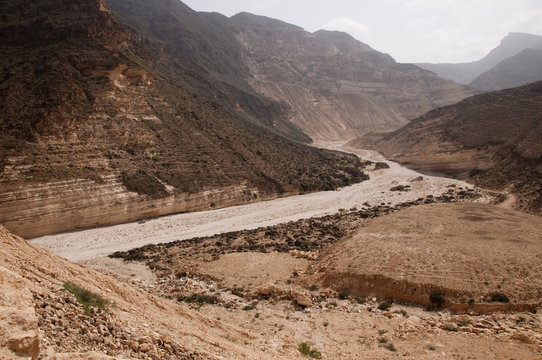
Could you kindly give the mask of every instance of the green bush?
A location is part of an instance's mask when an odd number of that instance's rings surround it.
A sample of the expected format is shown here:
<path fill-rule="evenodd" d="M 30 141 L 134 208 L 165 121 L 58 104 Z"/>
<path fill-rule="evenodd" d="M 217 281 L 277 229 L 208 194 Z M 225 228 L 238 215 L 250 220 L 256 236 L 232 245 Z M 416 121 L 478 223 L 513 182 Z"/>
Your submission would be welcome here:
<path fill-rule="evenodd" d="M 91 315 L 90 309 L 91 307 L 100 308 L 105 308 L 110 302 L 99 295 L 91 292 L 76 285 L 70 282 L 64 282 L 63 286 L 65 290 L 73 294 L 76 298 L 77 302 L 81 304 L 83 307 L 86 315 Z"/>
<path fill-rule="evenodd" d="M 437 290 L 431 291 L 429 298 L 432 304 L 433 304 L 438 307 L 442 307 L 446 301 L 444 295 L 441 291 Z"/>
<path fill-rule="evenodd" d="M 501 293 L 495 293 L 491 295 L 490 302 L 496 302 L 509 303 L 510 301 L 510 300 L 505 294 Z"/>
<path fill-rule="evenodd" d="M 382 302 L 384 303 L 380 303 L 378 307 L 378 310 L 384 311 L 388 311 L 391 308 L 392 304 L 388 302 Z"/>
<path fill-rule="evenodd" d="M 307 343 L 304 342 L 298 345 L 298 351 L 302 354 L 311 358 L 317 359 L 321 359 L 321 353 L 317 350 L 313 348 Z"/>
<path fill-rule="evenodd" d="M 201 305 L 206 304 L 214 304 L 218 302 L 218 297 L 213 295 L 195 294 L 191 294 L 193 295 L 185 296 L 179 296 L 176 301 L 179 301 L 189 303 L 195 303 L 201 306 Z"/>
<path fill-rule="evenodd" d="M 484 173 L 486 171 L 482 169 L 480 169 L 477 167 L 476 167 L 469 171 L 469 177 L 472 178 L 476 176 Z"/>

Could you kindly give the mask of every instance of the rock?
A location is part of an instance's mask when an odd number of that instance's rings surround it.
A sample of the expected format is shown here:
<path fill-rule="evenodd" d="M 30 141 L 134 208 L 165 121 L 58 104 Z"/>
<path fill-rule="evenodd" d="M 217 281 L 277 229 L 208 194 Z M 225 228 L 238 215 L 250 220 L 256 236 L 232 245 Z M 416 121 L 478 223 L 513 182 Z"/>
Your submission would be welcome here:
<path fill-rule="evenodd" d="M 139 343 L 136 341 L 131 341 L 129 344 L 130 349 L 134 351 L 138 351 L 139 349 Z"/>
<path fill-rule="evenodd" d="M 293 298 L 298 305 L 304 307 L 308 307 L 312 306 L 312 302 L 310 298 L 306 295 L 302 293 L 298 292 L 295 292 L 291 294 Z"/>
<path fill-rule="evenodd" d="M 28 289 L 30 286 L 25 279 L 14 273 L 0 266 L 0 359 L 8 359 L 22 357 L 37 359 L 40 352 L 40 340 L 38 322 L 33 303 L 33 297 L 31 293 Z"/>
<path fill-rule="evenodd" d="M 139 349 L 141 352 L 145 352 L 149 351 L 151 347 L 150 346 L 148 343 L 144 343 L 140 345 Z"/>
<path fill-rule="evenodd" d="M 270 296 L 275 293 L 276 293 L 278 289 L 277 288 L 275 285 L 268 283 L 258 288 L 256 292 L 257 292 L 258 295 L 265 296 Z"/>
<path fill-rule="evenodd" d="M 415 178 L 409 181 L 413 182 L 417 182 L 422 181 L 424 180 L 423 176 L 419 176 Z"/>
<path fill-rule="evenodd" d="M 525 343 L 529 344 L 533 344 L 536 342 L 527 335 L 523 333 L 518 333 L 511 336 L 510 339 L 519 341 Z"/>

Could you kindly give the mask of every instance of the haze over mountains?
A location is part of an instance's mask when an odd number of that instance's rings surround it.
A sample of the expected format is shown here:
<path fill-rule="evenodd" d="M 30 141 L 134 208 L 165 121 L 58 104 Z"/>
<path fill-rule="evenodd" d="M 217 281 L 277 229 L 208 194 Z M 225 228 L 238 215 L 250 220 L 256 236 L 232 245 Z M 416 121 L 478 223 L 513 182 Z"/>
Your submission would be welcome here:
<path fill-rule="evenodd" d="M 498 90 L 522 85 L 542 79 L 542 64 L 538 50 L 542 50 L 542 36 L 523 33 L 510 33 L 501 42 L 499 46 L 494 49 L 486 56 L 480 60 L 467 63 L 445 64 L 418 63 L 418 66 L 431 71 L 443 78 L 448 79 L 483 90 Z"/>

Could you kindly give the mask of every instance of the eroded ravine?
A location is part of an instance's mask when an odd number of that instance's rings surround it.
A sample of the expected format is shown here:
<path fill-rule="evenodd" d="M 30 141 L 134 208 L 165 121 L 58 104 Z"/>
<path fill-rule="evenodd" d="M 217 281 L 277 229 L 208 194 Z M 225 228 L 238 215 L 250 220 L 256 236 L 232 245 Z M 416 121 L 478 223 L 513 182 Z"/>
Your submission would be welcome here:
<path fill-rule="evenodd" d="M 465 188 L 473 187 L 465 182 L 452 179 L 424 175 L 422 181 L 411 181 L 423 175 L 394 163 L 387 161 L 391 168 L 369 171 L 370 180 L 334 191 L 321 192 L 289 197 L 215 210 L 181 214 L 158 218 L 144 222 L 137 222 L 101 228 L 41 237 L 34 239 L 32 243 L 74 261 L 81 261 L 105 256 L 113 252 L 126 250 L 153 243 L 158 243 L 211 235 L 218 233 L 269 226 L 290 221 L 336 213 L 341 209 L 359 208 L 381 204 L 394 205 L 430 195 L 438 196 L 452 185 Z M 356 152 L 363 160 L 384 161 L 379 154 L 371 151 L 348 149 Z M 391 188 L 401 184 L 410 185 L 411 191 L 390 191 Z M 340 143 L 320 144 L 328 148 L 336 149 L 340 147 Z"/>

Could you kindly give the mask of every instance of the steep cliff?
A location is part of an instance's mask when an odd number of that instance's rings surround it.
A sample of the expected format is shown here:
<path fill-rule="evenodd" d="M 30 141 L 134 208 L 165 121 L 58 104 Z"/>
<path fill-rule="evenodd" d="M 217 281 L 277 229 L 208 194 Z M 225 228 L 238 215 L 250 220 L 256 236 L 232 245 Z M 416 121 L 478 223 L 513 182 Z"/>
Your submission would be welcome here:
<path fill-rule="evenodd" d="M 0 114 L 0 222 L 16 233 L 29 237 L 83 227 L 97 226 L 182 211 L 206 209 L 276 196 L 283 193 L 333 188 L 362 180 L 359 160 L 353 156 L 311 148 L 279 135 L 280 130 L 258 122 L 243 106 L 227 99 L 212 101 L 221 84 L 210 73 L 189 71 L 192 63 L 152 48 L 165 43 L 148 41 L 145 34 L 138 37 L 133 28 L 127 33 L 103 1 L 55 1 L 1 2 L 1 36 Z M 260 96 L 258 102 L 247 102 L 269 115 L 271 125 L 279 112 L 273 110 L 277 104 Z M 208 94 L 204 96 L 194 89 L 198 83 L 202 88 L 207 83 Z M 183 73 L 184 78 L 174 76 L 175 71 Z"/>
<path fill-rule="evenodd" d="M 409 120 L 433 108 L 453 103 L 475 93 L 469 88 L 441 79 L 429 72 L 412 65 L 398 64 L 388 55 L 380 53 L 342 32 L 319 31 L 311 34 L 298 27 L 280 21 L 244 13 L 231 17 L 238 28 L 236 36 L 245 49 L 243 58 L 251 73 L 249 81 L 253 88 L 271 98 L 289 104 L 292 109 L 291 121 L 313 138 L 321 140 L 340 139 L 351 139 L 369 131 L 387 131 L 398 128 Z"/>

